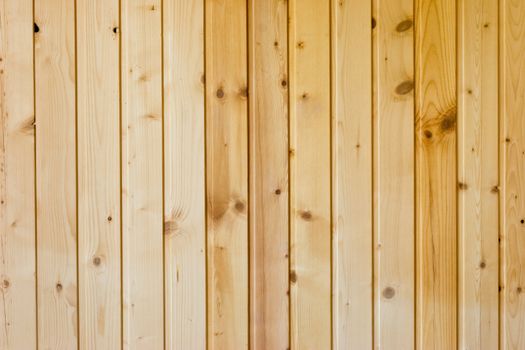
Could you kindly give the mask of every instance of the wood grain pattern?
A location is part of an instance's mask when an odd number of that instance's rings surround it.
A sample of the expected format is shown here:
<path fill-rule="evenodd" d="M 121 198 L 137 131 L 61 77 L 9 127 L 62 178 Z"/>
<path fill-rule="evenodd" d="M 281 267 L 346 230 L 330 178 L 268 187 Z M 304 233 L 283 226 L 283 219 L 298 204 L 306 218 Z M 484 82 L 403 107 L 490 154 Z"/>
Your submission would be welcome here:
<path fill-rule="evenodd" d="M 134 0 L 121 2 L 122 40 L 121 51 L 122 107 L 122 212 L 123 230 L 122 234 L 123 294 L 123 345 L 125 349 L 162 349 L 164 345 L 163 234 L 163 146 L 162 60 L 161 1 Z"/>
<path fill-rule="evenodd" d="M 417 254 L 416 269 L 416 348 L 421 349 L 451 349 L 457 346 L 457 190 L 458 186 L 456 171 L 456 113 L 456 2 L 451 0 L 424 1 L 418 0 L 415 9 L 416 74 L 415 78 L 416 144 L 416 247 Z"/>
<path fill-rule="evenodd" d="M 67 0 L 35 0 L 35 23 L 39 29 L 35 36 L 35 70 L 36 152 L 37 240 L 37 261 L 38 347 L 42 349 L 76 349 L 78 344 L 77 267 L 76 133 L 76 113 L 75 14 L 75 3 Z"/>
<path fill-rule="evenodd" d="M 78 78 L 77 85 L 78 97 L 77 136 L 78 158 L 78 221 L 79 297 L 79 336 L 81 349 L 119 349 L 121 342 L 121 323 L 120 188 L 120 155 L 119 32 L 119 0 L 77 0 L 77 39 L 80 44 L 77 49 L 77 60 Z"/>
<path fill-rule="evenodd" d="M 413 17 L 413 0 L 388 1 L 374 0 L 374 7 L 374 133 L 374 250 L 375 304 L 374 343 L 378 349 L 414 349 L 414 310 L 415 306 L 414 273 L 414 113 Z"/>
<path fill-rule="evenodd" d="M 459 293 L 458 297 L 459 307 L 459 349 L 498 349 L 498 343 L 498 165 L 498 39 L 497 35 L 498 13 L 498 2 L 493 0 L 463 0 L 458 8 L 458 51 L 459 63 L 458 72 L 458 173 L 459 188 L 458 205 Z"/>
<path fill-rule="evenodd" d="M 205 240 L 205 183 L 204 156 L 205 152 L 204 133 L 204 4 L 202 0 L 163 0 L 164 78 L 165 123 L 164 132 L 164 160 L 165 182 L 164 196 L 165 272 L 165 291 L 166 335 L 166 349 L 206 349 L 206 269 Z"/>
<path fill-rule="evenodd" d="M 291 347 L 295 349 L 328 349 L 331 345 L 331 265 L 330 168 L 331 162 L 330 139 L 330 3 L 311 0 L 301 1 L 291 0 L 289 4 L 289 46 L 290 102 L 290 267 L 290 282 L 291 304 L 290 319 Z"/>
<path fill-rule="evenodd" d="M 372 202 L 372 37 L 371 19 L 372 2 L 356 0 L 333 1 L 332 30 L 332 102 L 333 106 L 332 151 L 334 161 L 332 172 L 333 186 L 332 203 L 333 207 L 332 215 L 334 226 L 333 249 L 333 323 L 334 348 L 343 350 L 352 347 L 370 350 L 373 346 L 373 253 L 372 240 L 373 235 Z"/>
<path fill-rule="evenodd" d="M 248 95 L 247 76 L 247 13 L 246 2 L 242 0 L 219 0 L 205 2 L 206 54 L 206 137 L 207 197 L 208 296 L 208 348 L 213 349 L 248 349 L 248 220 L 248 156 L 247 99 Z"/>
<path fill-rule="evenodd" d="M 500 174 L 502 185 L 501 204 L 500 208 L 502 244 L 500 261 L 501 265 L 500 327 L 500 349 L 525 349 L 525 335 L 523 331 L 525 327 L 525 235 L 525 163 L 525 120 L 524 116 L 525 104 L 525 69 L 523 65 L 525 57 L 525 2 L 517 0 L 502 0 L 500 4 L 500 96 L 500 147 L 501 151 Z"/>
<path fill-rule="evenodd" d="M 288 230 L 289 225 L 288 208 L 288 88 L 287 53 L 288 49 L 287 26 L 287 3 L 279 0 L 264 1 L 253 0 L 249 2 L 249 37 L 250 101 L 250 231 L 250 337 L 252 349 L 289 349 L 289 253 Z"/>
<path fill-rule="evenodd" d="M 0 350 L 36 349 L 36 308 L 35 251 L 36 247 L 35 234 L 35 195 L 34 190 L 35 172 L 34 153 L 35 131 L 33 77 L 33 6 L 32 1 L 18 1 L 2 0 L 0 4 Z"/>

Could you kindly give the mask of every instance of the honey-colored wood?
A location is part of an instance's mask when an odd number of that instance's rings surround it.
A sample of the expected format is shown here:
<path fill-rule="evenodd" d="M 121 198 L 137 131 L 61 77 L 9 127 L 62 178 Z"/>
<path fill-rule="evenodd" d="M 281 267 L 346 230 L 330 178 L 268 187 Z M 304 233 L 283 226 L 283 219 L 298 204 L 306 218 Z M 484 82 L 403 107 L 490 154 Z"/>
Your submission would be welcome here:
<path fill-rule="evenodd" d="M 249 5 L 249 40 L 250 122 L 250 274 L 250 332 L 251 350 L 289 349 L 289 252 L 288 229 L 289 225 L 288 208 L 288 84 L 287 53 L 288 49 L 287 26 L 287 2 L 279 0 L 264 1 L 250 0 Z"/>
<path fill-rule="evenodd" d="M 498 2 L 493 0 L 463 0 L 458 8 L 458 58 L 458 143 L 458 250 L 459 292 L 458 299 L 459 349 L 498 349 L 498 343 L 498 94 Z"/>
<path fill-rule="evenodd" d="M 34 40 L 35 50 L 35 97 L 36 133 L 37 265 L 38 345 L 39 349 L 76 349 L 78 344 L 77 237 L 76 142 L 76 98 L 75 3 L 67 0 L 35 0 L 34 4 L 35 32 Z"/>
<path fill-rule="evenodd" d="M 454 349 L 457 343 L 457 192 L 456 121 L 457 117 L 456 90 L 456 2 L 452 0 L 441 0 L 433 1 L 417 0 L 415 4 L 415 64 L 416 68 L 415 81 L 416 143 L 415 149 L 416 161 L 416 250 L 417 254 L 416 267 L 416 349 Z"/>
<path fill-rule="evenodd" d="M 128 349 L 164 349 L 164 343 L 163 222 L 163 125 L 161 1 L 133 0 L 121 2 L 122 41 L 121 46 L 122 122 L 122 233 L 123 323 L 123 348 Z"/>
<path fill-rule="evenodd" d="M 291 348 L 296 349 L 329 349 L 331 345 L 331 240 L 330 193 L 331 189 L 330 174 L 330 31 L 330 2 L 310 0 L 302 1 L 291 0 L 289 4 L 289 64 L 290 86 L 290 237 L 290 318 Z"/>
<path fill-rule="evenodd" d="M 119 84 L 120 80 L 119 59 L 119 2 L 115 0 L 77 0 L 77 41 L 82 44 L 77 46 L 78 92 L 77 141 L 78 153 L 78 219 L 79 327 L 80 349 L 119 349 L 121 342 L 121 322 L 120 189 L 120 103 Z"/>
<path fill-rule="evenodd" d="M 226 349 L 394 349 L 525 349 L 524 207 L 525 101 L 525 5 L 522 0 L 63 0 L 0 0 L 0 349 Z"/>
<path fill-rule="evenodd" d="M 415 294 L 414 275 L 414 122 L 413 7 L 413 0 L 374 0 L 374 40 L 374 146 L 374 256 L 375 287 L 374 295 L 375 307 L 374 340 L 376 348 L 385 349 L 414 349 L 414 298 Z"/>
<path fill-rule="evenodd" d="M 247 100 L 248 96 L 247 75 L 247 3 L 242 0 L 205 1 L 206 83 L 206 121 L 207 231 L 207 267 L 208 349 L 248 349 L 248 344 L 248 212 L 248 153 Z"/>
<path fill-rule="evenodd" d="M 502 184 L 501 192 L 500 219 L 501 248 L 500 262 L 501 270 L 500 317 L 500 349 L 507 350 L 525 349 L 525 336 L 523 330 L 525 326 L 525 221 L 525 119 L 524 115 L 525 101 L 525 70 L 523 64 L 525 57 L 525 2 L 518 0 L 501 0 L 500 5 L 500 31 L 499 42 L 500 54 L 499 58 L 500 86 L 499 94 L 500 110 L 500 180 Z"/>
<path fill-rule="evenodd" d="M 20 1 L 2 0 L 0 4 L 0 349 L 11 350 L 36 348 L 36 297 L 35 230 L 35 164 L 34 153 L 35 131 L 33 78 L 33 3 L 27 0 Z"/>
<path fill-rule="evenodd" d="M 205 153 L 204 124 L 204 2 L 200 0 L 164 0 L 163 7 L 164 73 L 164 168 L 165 186 L 164 190 L 165 290 L 166 349 L 205 349 L 206 339 L 206 266 L 205 243 L 205 180 L 204 157 Z"/>
<path fill-rule="evenodd" d="M 332 143 L 333 166 L 332 171 L 333 186 L 332 190 L 333 252 L 333 340 L 335 349 L 346 349 L 350 348 L 369 349 L 373 347 L 373 253 L 372 240 L 373 235 L 372 202 L 372 37 L 371 16 L 372 2 L 356 0 L 332 1 L 332 106 L 333 110 Z"/>

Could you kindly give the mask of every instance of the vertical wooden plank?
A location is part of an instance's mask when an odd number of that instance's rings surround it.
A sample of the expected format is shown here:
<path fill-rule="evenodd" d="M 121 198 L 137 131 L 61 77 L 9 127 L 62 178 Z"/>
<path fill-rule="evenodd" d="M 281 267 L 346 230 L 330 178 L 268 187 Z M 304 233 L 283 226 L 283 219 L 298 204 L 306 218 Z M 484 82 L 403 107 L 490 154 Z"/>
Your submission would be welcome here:
<path fill-rule="evenodd" d="M 205 2 L 206 20 L 206 125 L 207 209 L 208 265 L 208 345 L 210 349 L 244 349 L 248 347 L 248 226 L 247 220 L 248 206 L 248 190 L 247 97 L 248 93 L 247 78 L 246 2 L 242 0 L 217 0 Z"/>
<path fill-rule="evenodd" d="M 386 349 L 414 349 L 414 312 L 415 304 L 414 281 L 414 179 L 414 116 L 413 15 L 413 0 L 374 0 L 374 70 L 374 183 L 375 291 L 374 295 L 375 305 L 375 343 L 377 348 Z"/>
<path fill-rule="evenodd" d="M 162 141 L 163 137 L 162 68 L 161 0 L 132 0 L 121 2 L 122 39 L 121 48 L 122 109 L 122 199 L 123 309 L 123 340 L 125 349 L 161 349 L 164 345 L 163 234 L 163 176 Z"/>
<path fill-rule="evenodd" d="M 330 192 L 331 188 L 330 173 L 331 158 L 330 141 L 330 2 L 311 0 L 300 1 L 292 0 L 289 4 L 289 33 L 290 115 L 290 250 L 291 334 L 291 347 L 295 349 L 327 349 L 331 347 L 331 239 Z"/>
<path fill-rule="evenodd" d="M 206 339 L 206 273 L 205 234 L 204 103 L 204 2 L 200 0 L 164 0 L 163 11 L 165 127 L 164 132 L 165 205 L 164 210 L 165 255 L 166 333 L 166 349 L 205 349 Z"/>
<path fill-rule="evenodd" d="M 501 280 L 502 288 L 501 299 L 500 331 L 501 349 L 521 349 L 525 348 L 525 281 L 525 156 L 525 67 L 523 63 L 525 59 L 525 2 L 518 0 L 501 0 L 500 5 L 500 102 L 501 128 L 500 141 L 501 147 L 500 178 L 502 182 L 501 209 L 500 208 L 502 241 L 501 256 Z"/>
<path fill-rule="evenodd" d="M 416 246 L 417 255 L 416 270 L 416 291 L 417 295 L 416 316 L 416 345 L 418 349 L 451 349 L 457 346 L 457 216 L 456 127 L 456 2 L 452 0 L 439 0 L 433 1 L 417 0 L 415 10 L 416 49 L 415 53 L 416 73 L 415 99 L 416 109 Z"/>
<path fill-rule="evenodd" d="M 498 165 L 498 2 L 494 0 L 462 0 L 458 9 L 458 64 L 458 169 L 459 193 L 458 197 L 459 271 L 459 349 L 498 349 L 498 343 Z"/>
<path fill-rule="evenodd" d="M 332 197 L 334 231 L 333 244 L 334 288 L 333 294 L 334 348 L 339 349 L 355 348 L 362 349 L 371 349 L 373 345 L 373 282 L 372 211 L 373 205 L 372 186 L 372 54 L 371 1 L 352 0 L 332 1 L 333 10 L 332 21 L 333 125 L 332 153 L 334 158 L 333 170 L 333 199 Z"/>
<path fill-rule="evenodd" d="M 249 47 L 250 95 L 250 177 L 250 320 L 251 348 L 256 350 L 289 348 L 289 259 L 288 230 L 289 226 L 288 205 L 288 73 L 287 2 L 279 0 L 262 1 L 253 0 L 249 2 Z"/>
<path fill-rule="evenodd" d="M 38 294 L 37 298 L 38 314 L 38 348 L 67 349 L 76 349 L 78 344 L 77 275 L 77 224 L 76 191 L 76 109 L 75 2 L 67 0 L 35 0 L 35 48 L 36 140 L 37 238 Z"/>
<path fill-rule="evenodd" d="M 34 144 L 35 140 L 34 121 L 33 68 L 33 1 L 18 1 L 2 0 L 0 4 L 0 295 L 0 348 L 5 350 L 16 349 L 36 349 L 36 312 L 35 295 L 36 291 L 35 270 L 35 198 L 34 187 L 35 171 Z"/>
<path fill-rule="evenodd" d="M 117 349 L 121 347 L 121 322 L 120 189 L 120 133 L 119 82 L 120 78 L 119 61 L 119 0 L 77 0 L 77 41 L 82 44 L 77 46 L 77 71 L 78 110 L 77 125 L 78 159 L 78 193 L 79 315 L 79 336 L 81 349 Z"/>

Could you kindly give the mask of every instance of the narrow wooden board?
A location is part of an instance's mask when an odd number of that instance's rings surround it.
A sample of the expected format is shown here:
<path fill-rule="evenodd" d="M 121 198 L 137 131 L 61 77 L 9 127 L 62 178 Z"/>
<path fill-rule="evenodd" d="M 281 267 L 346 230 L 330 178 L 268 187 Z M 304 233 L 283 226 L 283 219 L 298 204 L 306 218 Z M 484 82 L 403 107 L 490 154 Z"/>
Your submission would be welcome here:
<path fill-rule="evenodd" d="M 121 46 L 122 112 L 122 236 L 123 271 L 123 344 L 125 349 L 162 349 L 164 345 L 163 224 L 163 126 L 161 0 L 134 0 L 121 2 L 122 41 Z"/>
<path fill-rule="evenodd" d="M 77 79 L 78 103 L 77 130 L 78 164 L 78 226 L 79 286 L 79 336 L 81 349 L 119 349 L 121 345 L 121 322 L 120 187 L 120 105 L 119 83 L 120 79 L 119 54 L 119 0 L 77 0 L 77 41 L 82 44 L 77 46 Z"/>
<path fill-rule="evenodd" d="M 1 0 L 0 5 L 0 349 L 36 349 L 36 317 L 35 212 L 35 162 L 34 153 L 35 131 L 33 77 L 33 2 L 26 0 L 21 1 Z"/>
<path fill-rule="evenodd" d="M 333 211 L 332 215 L 333 225 L 333 340 L 335 349 L 371 349 L 373 345 L 373 239 L 372 150 L 372 31 L 371 20 L 372 2 L 357 0 L 332 1 L 332 92 L 333 124 L 332 128 L 333 180 L 332 199 Z M 314 12 L 312 21 L 320 15 Z M 318 67 L 312 66 L 311 71 L 317 71 Z M 312 142 L 314 148 L 320 146 Z M 313 182 L 319 181 L 317 176 Z"/>
<path fill-rule="evenodd" d="M 374 177 L 374 252 L 375 288 L 374 297 L 375 305 L 374 342 L 377 349 L 414 349 L 414 312 L 415 308 L 414 273 L 414 126 L 414 75 L 413 54 L 414 50 L 413 31 L 413 0 L 374 0 L 374 35 Z"/>
<path fill-rule="evenodd" d="M 38 347 L 42 349 L 76 349 L 78 344 L 77 269 L 77 214 L 76 181 L 76 110 L 75 3 L 68 0 L 36 0 L 34 4 L 35 29 L 39 29 L 35 36 L 35 73 L 36 155 L 37 236 L 37 263 Z"/>
<path fill-rule="evenodd" d="M 415 3 L 415 61 L 416 147 L 416 250 L 417 254 L 416 269 L 416 348 L 421 349 L 454 349 L 457 345 L 457 210 L 457 197 L 456 116 L 457 112 L 456 97 L 456 0 L 438 0 L 434 1 L 418 0 Z"/>
<path fill-rule="evenodd" d="M 500 5 L 500 47 L 500 96 L 500 148 L 501 152 L 500 169 L 500 179 L 502 187 L 500 212 L 501 222 L 500 230 L 502 243 L 500 260 L 501 264 L 500 327 L 500 349 L 509 350 L 525 349 L 525 268 L 525 114 L 525 68 L 523 64 L 525 57 L 525 2 L 518 0 L 501 0 Z"/>
<path fill-rule="evenodd" d="M 331 342 L 331 228 L 330 131 L 330 3 L 326 1 L 307 0 L 303 1 L 291 0 L 289 4 L 289 38 L 290 110 L 290 237 L 290 278 L 291 305 L 290 318 L 291 348 L 296 349 L 330 349 Z"/>
<path fill-rule="evenodd" d="M 287 2 L 279 0 L 262 1 L 253 0 L 249 2 L 249 75 L 251 97 L 249 109 L 250 113 L 250 255 L 250 331 L 251 350 L 289 349 L 289 260 L 288 169 L 288 73 Z"/>
<path fill-rule="evenodd" d="M 459 300 L 459 349 L 498 349 L 498 343 L 498 199 L 498 0 L 463 0 L 458 7 L 458 167 L 459 194 L 458 198 Z"/>
<path fill-rule="evenodd" d="M 205 1 L 206 81 L 206 130 L 207 226 L 208 282 L 207 286 L 208 328 L 208 349 L 248 349 L 248 292 L 248 183 L 248 156 L 247 99 L 248 95 L 247 76 L 247 13 L 246 2 L 242 0 Z"/>
<path fill-rule="evenodd" d="M 164 0 L 163 7 L 164 75 L 164 99 L 165 103 L 164 142 L 165 205 L 164 210 L 165 256 L 165 279 L 166 349 L 205 349 L 206 339 L 206 266 L 205 243 L 205 183 L 204 102 L 204 2 L 200 0 Z"/>

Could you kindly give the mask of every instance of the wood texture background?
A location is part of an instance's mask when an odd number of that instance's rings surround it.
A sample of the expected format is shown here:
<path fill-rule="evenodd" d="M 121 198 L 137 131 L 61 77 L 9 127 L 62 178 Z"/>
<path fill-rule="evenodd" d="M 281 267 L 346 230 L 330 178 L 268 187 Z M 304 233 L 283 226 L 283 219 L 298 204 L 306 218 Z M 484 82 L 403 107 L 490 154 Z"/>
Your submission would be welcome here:
<path fill-rule="evenodd" d="M 525 1 L 519 0 L 0 0 L 0 350 L 59 349 L 202 349 L 225 350 L 348 349 L 525 350 Z"/>

